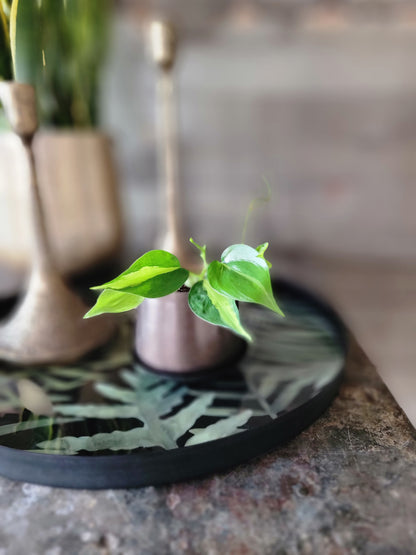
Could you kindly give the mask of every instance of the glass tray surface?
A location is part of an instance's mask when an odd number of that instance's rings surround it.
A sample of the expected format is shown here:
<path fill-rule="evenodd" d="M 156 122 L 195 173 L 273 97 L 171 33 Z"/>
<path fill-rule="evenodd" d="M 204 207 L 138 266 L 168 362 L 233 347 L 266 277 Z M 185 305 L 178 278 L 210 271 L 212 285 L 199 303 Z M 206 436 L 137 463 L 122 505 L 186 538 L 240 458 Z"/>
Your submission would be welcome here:
<path fill-rule="evenodd" d="M 252 305 L 241 306 L 242 320 L 256 338 L 236 367 L 221 369 L 201 381 L 181 381 L 150 373 L 135 360 L 132 351 L 133 328 L 127 320 L 109 347 L 74 365 L 30 368 L 12 367 L 0 362 L 0 474 L 15 479 L 56 486 L 80 488 L 133 487 L 159 484 L 194 478 L 226 469 L 267 451 L 294 436 L 311 423 L 326 409 L 336 394 L 341 380 L 346 354 L 346 335 L 343 325 L 330 308 L 303 289 L 284 281 L 275 284 L 276 295 L 286 315 L 284 319 L 265 309 Z"/>

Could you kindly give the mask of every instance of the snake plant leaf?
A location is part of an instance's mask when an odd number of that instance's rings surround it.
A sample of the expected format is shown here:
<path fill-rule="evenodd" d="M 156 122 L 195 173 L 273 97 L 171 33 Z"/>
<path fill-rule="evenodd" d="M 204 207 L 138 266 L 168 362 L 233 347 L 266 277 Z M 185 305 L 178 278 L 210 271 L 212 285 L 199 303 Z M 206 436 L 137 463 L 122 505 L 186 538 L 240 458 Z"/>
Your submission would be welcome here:
<path fill-rule="evenodd" d="M 13 0 L 10 17 L 10 37 L 14 76 L 16 81 L 25 83 L 29 83 L 35 86 L 38 84 L 40 73 L 39 68 L 43 68 L 45 61 L 42 56 L 42 36 L 45 23 L 42 14 L 43 6 L 42 2 L 28 2 L 24 0 Z"/>
<path fill-rule="evenodd" d="M 54 126 L 67 127 L 90 127 L 97 124 L 98 114 L 98 95 L 100 71 L 106 50 L 108 22 L 111 4 L 110 0 L 13 0 L 10 18 L 11 45 L 14 77 L 18 81 L 32 84 L 36 88 L 41 122 Z"/>
<path fill-rule="evenodd" d="M 58 117 L 64 111 L 68 95 L 70 99 L 67 116 L 69 124 L 85 127 L 96 126 L 99 122 L 99 101 L 101 69 L 104 63 L 110 38 L 110 19 L 113 0 L 60 0 L 61 6 L 57 28 L 57 35 L 54 41 L 49 40 L 49 57 L 53 62 L 53 67 L 59 77 L 59 81 L 54 88 L 55 97 L 59 103 Z M 58 73 L 58 69 L 61 65 L 62 58 L 66 62 L 64 70 Z M 58 0 L 49 0 L 54 8 Z"/>
<path fill-rule="evenodd" d="M 274 299 L 269 271 L 267 265 L 263 259 L 259 259 L 261 263 L 244 260 L 234 260 L 226 263 L 214 261 L 209 265 L 207 275 L 210 284 L 215 290 L 224 295 L 236 300 L 255 303 L 262 305 L 283 316 L 283 313 Z"/>
<path fill-rule="evenodd" d="M 198 317 L 212 324 L 221 326 L 230 329 L 248 341 L 252 341 L 250 334 L 245 330 L 241 324 L 238 310 L 235 301 L 231 298 L 221 294 L 210 286 L 209 282 L 205 279 L 194 284 L 189 293 L 188 302 L 191 309 Z"/>
<path fill-rule="evenodd" d="M 0 3 L 3 10 L 5 14 L 7 20 L 9 20 L 10 16 L 11 6 L 12 0 L 0 0 Z"/>
<path fill-rule="evenodd" d="M 144 299 L 144 297 L 130 293 L 108 289 L 104 289 L 99 296 L 95 304 L 84 316 L 85 319 L 100 315 L 104 313 L 119 313 L 128 311 L 139 306 Z"/>
<path fill-rule="evenodd" d="M 2 3 L 0 1 L 0 79 L 9 80 L 12 78 L 12 66 L 11 62 L 10 39 L 9 34 L 7 17 Z"/>
<path fill-rule="evenodd" d="M 138 259 L 125 271 L 117 277 L 110 281 L 100 286 L 94 287 L 91 289 L 111 289 L 142 296 L 148 298 L 153 298 L 165 296 L 178 290 L 185 282 L 188 277 L 189 272 L 181 267 L 180 263 L 176 256 L 163 250 L 153 250 L 146 253 Z"/>

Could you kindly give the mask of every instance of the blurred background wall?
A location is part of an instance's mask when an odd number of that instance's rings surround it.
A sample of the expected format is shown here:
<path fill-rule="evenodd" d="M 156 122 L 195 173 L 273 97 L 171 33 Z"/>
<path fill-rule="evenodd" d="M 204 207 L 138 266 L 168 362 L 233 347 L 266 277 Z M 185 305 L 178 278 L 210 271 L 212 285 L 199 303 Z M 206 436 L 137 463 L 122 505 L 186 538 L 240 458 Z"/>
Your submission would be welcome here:
<path fill-rule="evenodd" d="M 101 103 L 101 121 L 112 136 L 117 162 L 126 233 L 125 255 L 130 261 L 154 245 L 161 208 L 158 202 L 155 119 L 156 75 L 146 53 L 146 26 L 153 17 L 167 17 L 178 27 L 180 46 L 176 74 L 179 96 L 181 179 L 188 211 L 189 234 L 209 247 L 209 256 L 240 239 L 249 202 L 267 192 L 262 177 L 266 176 L 273 192 L 269 204 L 260 204 L 249 221 L 246 240 L 250 245 L 270 241 L 269 257 L 274 263 L 273 272 L 303 282 L 323 295 L 336 307 L 416 426 L 416 363 L 416 243 L 415 239 L 416 173 L 416 2 L 405 0 L 114 0 L 115 11 Z M 99 228 L 90 191 L 93 180 L 89 171 L 90 155 L 82 148 L 81 164 L 73 164 L 87 180 L 67 178 L 65 186 L 49 186 L 59 199 L 65 198 L 92 231 Z M 79 256 L 81 242 L 87 243 L 83 229 L 70 215 L 68 229 L 71 251 Z M 0 291 L 20 289 L 17 276 L 6 277 L 0 264 Z M 2 213 L 12 217 L 21 207 L 20 199 L 11 210 L 1 201 Z M 4 174 L 3 192 L 16 191 L 7 185 L 14 181 Z M 110 233 L 114 226 L 107 217 L 102 218 Z M 67 177 L 63 162 L 55 165 Z M 83 200 L 73 203 L 76 189 Z M 40 76 L 47 76 L 41 63 Z M 111 251 L 119 253 L 118 242 Z M 99 178 L 97 192 L 103 189 Z"/>
<path fill-rule="evenodd" d="M 275 251 L 317 253 L 323 256 L 413 262 L 416 252 L 414 207 L 416 198 L 414 180 L 416 173 L 416 71 L 414 61 L 416 46 L 416 4 L 412 1 L 388 0 L 236 0 L 203 0 L 159 2 L 128 0 L 118 2 L 111 58 L 106 76 L 104 119 L 116 142 L 130 244 L 136 248 L 147 248 L 154 238 L 156 227 L 154 215 L 157 210 L 154 110 L 155 75 L 146 55 L 144 25 L 155 12 L 171 18 L 178 26 L 181 44 L 176 76 L 180 91 L 181 169 L 189 210 L 190 231 L 200 241 L 220 247 L 240 240 L 246 209 L 253 198 L 266 192 L 261 176 L 266 175 L 274 191 L 269 205 L 258 207 L 249 224 L 247 241 L 255 244 L 268 239 Z"/>
<path fill-rule="evenodd" d="M 246 209 L 252 199 L 265 193 L 262 176 L 266 175 L 272 187 L 272 198 L 268 206 L 259 206 L 251 218 L 246 239 L 251 245 L 269 240 L 274 271 L 302 281 L 330 300 L 355 334 L 410 419 L 416 426 L 416 344 L 413 337 L 416 326 L 416 186 L 416 63 L 416 3 L 410 0 L 175 0 L 164 2 L 119 0 L 112 53 L 107 73 L 104 102 L 105 122 L 115 138 L 126 218 L 128 251 L 136 253 L 150 247 L 155 236 L 157 212 L 154 108 L 155 76 L 146 56 L 144 25 L 157 12 L 175 21 L 182 41 L 176 75 L 180 91 L 181 171 L 189 209 L 189 231 L 197 240 L 221 250 L 227 244 L 240 241 Z"/>

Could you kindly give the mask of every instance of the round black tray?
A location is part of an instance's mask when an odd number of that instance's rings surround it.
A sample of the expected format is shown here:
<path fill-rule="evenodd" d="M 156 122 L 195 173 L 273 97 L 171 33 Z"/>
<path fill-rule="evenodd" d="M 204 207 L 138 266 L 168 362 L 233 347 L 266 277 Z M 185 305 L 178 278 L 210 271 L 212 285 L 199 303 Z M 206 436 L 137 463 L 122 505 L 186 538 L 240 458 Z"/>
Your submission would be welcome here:
<path fill-rule="evenodd" d="M 185 383 L 148 373 L 132 356 L 132 328 L 127 322 L 111 346 L 74 366 L 52 366 L 37 368 L 13 368 L 0 365 L 0 474 L 13 479 L 55 486 L 77 488 L 121 488 L 163 484 L 189 479 L 224 470 L 265 452 L 293 437 L 314 421 L 329 405 L 336 394 L 341 381 L 347 346 L 344 325 L 328 306 L 303 289 L 287 282 L 279 281 L 275 286 L 276 295 L 287 317 L 283 319 L 265 309 L 252 305 L 242 306 L 242 319 L 256 339 L 237 366 L 213 375 L 211 380 Z M 53 405 L 53 416 L 41 416 L 42 411 L 48 412 Z"/>

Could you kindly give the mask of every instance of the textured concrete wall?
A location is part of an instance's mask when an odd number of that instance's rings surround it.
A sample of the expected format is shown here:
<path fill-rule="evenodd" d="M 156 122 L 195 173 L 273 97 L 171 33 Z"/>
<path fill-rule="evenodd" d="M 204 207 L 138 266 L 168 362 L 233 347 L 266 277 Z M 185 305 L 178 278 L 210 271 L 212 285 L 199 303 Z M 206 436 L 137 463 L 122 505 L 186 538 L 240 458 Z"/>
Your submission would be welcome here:
<path fill-rule="evenodd" d="M 183 36 L 177 74 L 180 91 L 181 151 L 182 180 L 190 206 L 190 230 L 200 241 L 223 246 L 225 242 L 240 240 L 245 212 L 251 199 L 264 192 L 261 177 L 267 174 L 274 192 L 269 206 L 258 210 L 250 224 L 247 240 L 254 243 L 268 239 L 276 248 L 303 249 L 331 255 L 413 259 L 416 255 L 414 207 L 416 199 L 415 177 L 416 173 L 416 79 L 413 56 L 416 46 L 416 8 L 412 2 L 197 2 L 191 10 L 178 1 L 169 4 Z M 106 122 L 114 134 L 117 144 L 132 244 L 148 246 L 154 235 L 157 209 L 154 116 L 154 74 L 145 55 L 143 24 L 152 12 L 147 2 L 126 2 L 116 27 L 111 70 L 108 74 Z M 141 208 L 130 209 L 132 197 Z"/>

